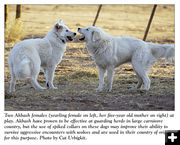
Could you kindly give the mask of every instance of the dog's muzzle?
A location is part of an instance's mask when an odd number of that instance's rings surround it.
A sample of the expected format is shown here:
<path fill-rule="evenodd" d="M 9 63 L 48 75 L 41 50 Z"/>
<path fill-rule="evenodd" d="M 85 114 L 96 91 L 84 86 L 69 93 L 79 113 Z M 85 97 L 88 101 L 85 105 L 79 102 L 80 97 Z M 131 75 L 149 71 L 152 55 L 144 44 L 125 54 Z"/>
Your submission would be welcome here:
<path fill-rule="evenodd" d="M 84 35 L 83 37 L 78 39 L 81 41 L 85 40 L 85 36 Z"/>
<path fill-rule="evenodd" d="M 73 38 L 71 36 L 67 36 L 67 38 L 69 41 L 73 41 Z"/>
<path fill-rule="evenodd" d="M 81 41 L 85 40 L 85 36 L 80 32 L 81 30 L 81 28 L 78 28 L 78 32 L 84 36 L 80 38 L 79 37 L 79 41 Z"/>
<path fill-rule="evenodd" d="M 73 41 L 73 39 L 72 36 L 67 36 L 67 38 L 69 41 Z M 74 36 L 73 37 L 76 36 L 76 33 L 73 33 Z"/>

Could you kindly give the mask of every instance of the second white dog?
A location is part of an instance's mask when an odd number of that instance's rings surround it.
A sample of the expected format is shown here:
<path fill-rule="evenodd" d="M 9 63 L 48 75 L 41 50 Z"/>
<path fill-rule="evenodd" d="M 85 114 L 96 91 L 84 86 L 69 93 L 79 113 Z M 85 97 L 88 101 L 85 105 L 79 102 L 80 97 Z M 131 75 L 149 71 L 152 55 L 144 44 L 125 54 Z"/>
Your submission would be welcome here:
<path fill-rule="evenodd" d="M 30 78 L 31 82 L 35 89 L 47 89 L 45 88 L 40 86 L 38 82 L 37 83 L 37 78 L 41 67 L 44 72 L 46 77 L 46 82 L 47 86 L 51 89 L 56 89 L 53 84 L 54 74 L 57 65 L 59 64 L 66 49 L 66 42 L 68 41 L 72 41 L 74 36 L 77 34 L 71 31 L 70 31 L 68 27 L 63 24 L 62 20 L 59 21 L 59 22 L 54 25 L 52 29 L 44 38 L 40 39 L 31 39 L 25 40 L 15 45 L 11 51 L 8 60 L 11 75 L 10 88 L 10 92 L 16 91 L 15 90 L 15 86 L 17 78 L 18 79 L 23 80 L 29 78 Z"/>
<path fill-rule="evenodd" d="M 91 27 L 83 28 L 78 28 L 78 32 L 82 34 L 84 36 L 78 40 L 83 41 L 85 41 L 88 52 L 90 53 L 95 61 L 96 65 L 98 66 L 99 74 L 99 85 L 97 89 L 95 90 L 101 90 L 103 89 L 104 81 L 104 75 L 107 69 L 107 86 L 106 90 L 110 92 L 112 88 L 113 78 L 114 69 L 122 64 L 131 62 L 136 73 L 138 80 L 138 82 L 136 86 L 132 88 L 134 90 L 140 88 L 144 90 L 149 90 L 150 86 L 150 80 L 147 74 L 149 70 L 153 64 L 157 59 L 162 57 L 169 58 L 174 57 L 175 52 L 174 45 L 158 44 L 156 44 L 145 42 L 139 39 L 128 37 L 115 37 L 111 36 L 106 33 L 100 28 L 89 26 Z"/>

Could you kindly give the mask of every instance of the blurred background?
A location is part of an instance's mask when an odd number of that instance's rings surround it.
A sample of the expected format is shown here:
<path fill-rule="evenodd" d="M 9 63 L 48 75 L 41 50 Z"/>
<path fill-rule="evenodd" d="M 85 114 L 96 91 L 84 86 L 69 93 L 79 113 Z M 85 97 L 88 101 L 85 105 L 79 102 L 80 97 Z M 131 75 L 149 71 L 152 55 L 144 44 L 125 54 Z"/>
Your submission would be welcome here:
<path fill-rule="evenodd" d="M 68 25 L 73 31 L 77 31 L 77 27 L 84 27 L 92 25 L 98 9 L 98 5 L 21 5 L 22 7 L 21 14 L 22 28 L 25 29 L 24 34 L 21 39 L 28 37 L 44 36 L 51 28 L 53 24 L 61 18 L 63 19 L 64 23 Z M 97 21 L 96 26 L 101 27 L 108 33 L 112 35 L 119 36 L 125 35 L 135 37 L 142 39 L 150 16 L 153 6 L 154 5 L 103 5 L 101 10 Z M 158 9 L 157 7 L 148 36 L 147 41 L 170 41 L 174 42 L 174 5 L 158 5 Z M 8 5 L 8 20 L 7 25 L 12 25 L 15 17 L 16 17 L 16 5 Z"/>

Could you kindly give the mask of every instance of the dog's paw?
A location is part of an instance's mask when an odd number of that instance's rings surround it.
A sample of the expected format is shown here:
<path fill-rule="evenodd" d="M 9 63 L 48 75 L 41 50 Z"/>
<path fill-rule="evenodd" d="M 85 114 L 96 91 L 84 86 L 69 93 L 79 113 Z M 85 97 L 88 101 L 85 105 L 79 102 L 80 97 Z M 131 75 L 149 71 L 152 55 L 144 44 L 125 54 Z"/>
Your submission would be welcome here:
<path fill-rule="evenodd" d="M 143 87 L 139 89 L 142 91 L 148 91 L 149 89 L 149 87 Z"/>
<path fill-rule="evenodd" d="M 39 90 L 44 90 L 48 88 L 45 87 L 40 87 Z"/>
<path fill-rule="evenodd" d="M 99 87 L 94 89 L 96 91 L 102 91 L 104 89 Z"/>
<path fill-rule="evenodd" d="M 138 89 L 136 87 L 132 87 L 132 88 L 127 89 L 131 91 L 136 91 Z"/>
<path fill-rule="evenodd" d="M 49 87 L 49 89 L 57 89 L 59 88 L 52 86 L 54 87 Z"/>
<path fill-rule="evenodd" d="M 48 81 L 46 84 L 49 89 L 59 89 L 56 87 L 51 83 L 48 83 Z"/>
<path fill-rule="evenodd" d="M 107 92 L 111 92 L 112 90 L 112 88 L 105 88 L 106 93 Z"/>

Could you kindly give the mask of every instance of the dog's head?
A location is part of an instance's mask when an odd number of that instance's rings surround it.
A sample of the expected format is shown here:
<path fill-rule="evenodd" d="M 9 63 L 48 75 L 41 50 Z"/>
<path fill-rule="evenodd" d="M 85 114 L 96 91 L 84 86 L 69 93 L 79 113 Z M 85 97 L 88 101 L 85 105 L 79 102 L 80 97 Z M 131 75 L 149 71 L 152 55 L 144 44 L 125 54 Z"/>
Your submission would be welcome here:
<path fill-rule="evenodd" d="M 55 24 L 53 28 L 55 33 L 56 33 L 56 35 L 62 39 L 63 39 L 67 41 L 73 41 L 74 36 L 75 38 L 76 33 L 72 31 L 65 25 L 64 24 L 61 18 L 59 22 Z"/>
<path fill-rule="evenodd" d="M 82 38 L 78 39 L 81 41 L 90 42 L 96 42 L 102 39 L 103 34 L 101 33 L 105 32 L 100 28 L 92 26 L 85 28 L 78 28 L 78 32 L 83 35 Z"/>

